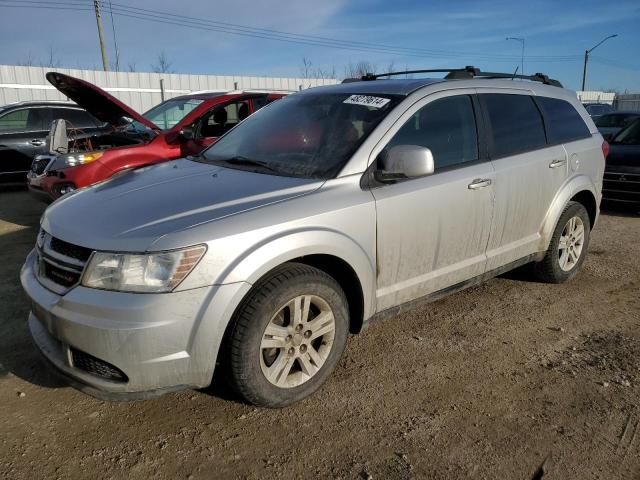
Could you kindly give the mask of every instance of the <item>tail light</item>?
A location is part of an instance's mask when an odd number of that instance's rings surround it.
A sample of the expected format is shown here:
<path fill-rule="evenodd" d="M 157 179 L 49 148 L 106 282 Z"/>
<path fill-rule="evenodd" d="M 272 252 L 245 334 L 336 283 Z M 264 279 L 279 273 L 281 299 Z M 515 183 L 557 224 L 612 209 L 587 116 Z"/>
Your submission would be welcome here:
<path fill-rule="evenodd" d="M 606 159 L 609 153 L 610 148 L 609 144 L 605 139 L 602 144 L 602 151 L 605 158 Z"/>

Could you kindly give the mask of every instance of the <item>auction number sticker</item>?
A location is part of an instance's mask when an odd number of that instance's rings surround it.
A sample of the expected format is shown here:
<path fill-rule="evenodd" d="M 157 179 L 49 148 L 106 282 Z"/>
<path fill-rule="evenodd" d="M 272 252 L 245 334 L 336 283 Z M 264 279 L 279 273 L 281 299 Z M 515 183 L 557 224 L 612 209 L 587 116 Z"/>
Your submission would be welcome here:
<path fill-rule="evenodd" d="M 391 101 L 387 98 L 363 95 L 351 95 L 342 103 L 348 104 L 361 105 L 369 107 L 377 108 L 381 108 Z"/>

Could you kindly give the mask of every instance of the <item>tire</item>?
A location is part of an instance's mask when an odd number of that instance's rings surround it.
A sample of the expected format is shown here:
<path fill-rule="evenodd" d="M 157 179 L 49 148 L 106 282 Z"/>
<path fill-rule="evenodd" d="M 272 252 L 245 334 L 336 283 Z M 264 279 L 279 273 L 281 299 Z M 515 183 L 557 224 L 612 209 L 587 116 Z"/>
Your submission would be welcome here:
<path fill-rule="evenodd" d="M 316 391 L 333 371 L 344 350 L 349 330 L 348 301 L 338 283 L 331 276 L 320 270 L 300 263 L 287 263 L 275 269 L 253 287 L 235 314 L 228 341 L 227 359 L 230 384 L 244 400 L 257 406 L 273 408 L 283 407 L 304 399 Z M 333 332 L 329 331 L 333 316 Z"/>
<path fill-rule="evenodd" d="M 534 265 L 534 274 L 539 280 L 550 283 L 565 283 L 575 277 L 585 259 L 589 244 L 591 227 L 589 216 L 585 207 L 577 202 L 569 202 L 558 221 L 544 259 Z M 577 227 L 569 237 L 568 246 L 573 245 L 573 254 L 569 253 L 571 249 L 561 247 L 566 244 L 566 240 L 571 228 L 569 224 L 572 219 Z M 579 227 L 582 227 L 583 233 L 578 254 L 578 243 L 577 243 Z M 576 237 L 575 241 L 571 240 Z"/>

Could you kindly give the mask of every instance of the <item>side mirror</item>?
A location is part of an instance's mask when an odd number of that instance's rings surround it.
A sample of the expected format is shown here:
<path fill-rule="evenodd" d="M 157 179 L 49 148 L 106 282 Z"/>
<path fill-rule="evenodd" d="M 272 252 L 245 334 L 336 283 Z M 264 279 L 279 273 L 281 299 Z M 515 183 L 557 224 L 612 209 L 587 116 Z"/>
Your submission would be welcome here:
<path fill-rule="evenodd" d="M 435 169 L 433 155 L 430 149 L 421 146 L 411 145 L 399 145 L 382 152 L 378 159 L 378 168 L 375 173 L 375 176 L 378 181 L 385 183 L 392 183 L 398 180 L 414 178 L 426 176 L 433 174 Z"/>
<path fill-rule="evenodd" d="M 192 126 L 186 126 L 181 129 L 179 133 L 180 139 L 184 140 L 188 140 L 193 138 L 194 130 Z"/>

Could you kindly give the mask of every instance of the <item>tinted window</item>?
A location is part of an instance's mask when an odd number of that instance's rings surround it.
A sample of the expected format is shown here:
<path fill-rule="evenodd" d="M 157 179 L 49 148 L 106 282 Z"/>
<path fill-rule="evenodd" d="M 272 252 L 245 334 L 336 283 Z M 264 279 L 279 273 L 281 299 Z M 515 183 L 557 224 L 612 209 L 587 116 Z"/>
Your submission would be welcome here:
<path fill-rule="evenodd" d="M 619 133 L 615 136 L 611 143 L 615 143 L 631 145 L 640 145 L 640 119 L 634 122 L 624 129 Z"/>
<path fill-rule="evenodd" d="M 57 119 L 62 118 L 71 124 L 71 128 L 75 128 L 79 129 L 86 128 L 94 128 L 100 125 L 100 122 L 84 110 L 69 108 L 54 108 L 52 114 L 52 118 Z"/>
<path fill-rule="evenodd" d="M 536 99 L 544 115 L 546 123 L 548 140 L 551 144 L 561 143 L 582 138 L 586 138 L 590 136 L 589 130 L 579 114 L 569 102 L 557 99 L 542 97 L 537 97 Z"/>
<path fill-rule="evenodd" d="M 478 160 L 477 136 L 473 105 L 470 97 L 461 95 L 438 100 L 428 104 L 413 115 L 397 133 L 389 143 L 386 148 L 398 145 L 417 145 L 429 148 L 433 154 L 436 169 L 467 162 Z"/>
<path fill-rule="evenodd" d="M 605 128 L 609 127 L 616 128 L 621 128 L 627 125 L 640 115 L 634 114 L 617 114 L 607 114 L 600 117 L 595 121 L 596 126 Z"/>
<path fill-rule="evenodd" d="M 588 113 L 593 116 L 594 115 L 602 115 L 613 111 L 613 108 L 611 106 L 604 104 L 598 104 L 596 105 L 588 105 L 585 107 Z"/>
<path fill-rule="evenodd" d="M 13 132 L 36 131 L 44 129 L 44 124 L 43 111 L 40 109 L 32 109 L 23 109 L 12 111 L 0 117 L 0 132 L 4 133 Z"/>
<path fill-rule="evenodd" d="M 483 101 L 491 125 L 493 149 L 493 157 L 501 157 L 537 149 L 545 146 L 546 140 L 542 118 L 532 98 L 526 95 L 492 94 L 479 95 Z"/>

